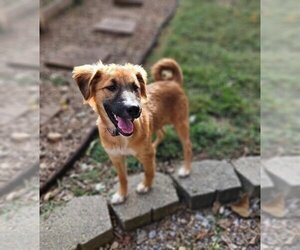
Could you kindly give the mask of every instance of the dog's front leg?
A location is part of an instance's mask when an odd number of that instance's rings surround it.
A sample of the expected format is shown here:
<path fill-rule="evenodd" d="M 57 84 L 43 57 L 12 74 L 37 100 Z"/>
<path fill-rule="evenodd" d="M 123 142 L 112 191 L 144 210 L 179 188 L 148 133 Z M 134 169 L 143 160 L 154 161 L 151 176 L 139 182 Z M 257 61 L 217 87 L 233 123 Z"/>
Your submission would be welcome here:
<path fill-rule="evenodd" d="M 152 185 L 153 180 L 155 173 L 156 166 L 155 159 L 155 150 L 154 150 L 152 145 L 143 150 L 144 152 L 137 155 L 137 159 L 143 164 L 144 172 L 144 178 L 143 182 L 139 183 L 139 184 L 137 187 L 137 192 L 140 193 L 147 193 L 150 189 Z"/>
<path fill-rule="evenodd" d="M 126 197 L 127 197 L 128 192 L 127 187 L 127 168 L 125 160 L 125 157 L 120 155 L 121 156 L 115 156 L 109 155 L 110 158 L 113 164 L 116 169 L 118 175 L 119 181 L 119 190 L 112 196 L 111 201 L 112 204 L 119 204 L 124 202 Z"/>

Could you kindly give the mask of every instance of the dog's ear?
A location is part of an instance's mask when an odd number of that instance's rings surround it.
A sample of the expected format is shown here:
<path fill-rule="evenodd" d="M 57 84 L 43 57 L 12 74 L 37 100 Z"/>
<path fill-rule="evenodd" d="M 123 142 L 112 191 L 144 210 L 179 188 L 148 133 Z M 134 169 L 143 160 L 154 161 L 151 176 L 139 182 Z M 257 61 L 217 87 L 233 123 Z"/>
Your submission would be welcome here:
<path fill-rule="evenodd" d="M 84 66 L 80 66 L 74 67 L 72 74 L 73 79 L 77 82 L 79 88 L 85 100 L 86 100 L 90 99 L 93 94 L 95 83 L 99 81 L 101 78 L 101 74 L 100 70 L 95 70 L 93 66 L 94 65 L 82 65 Z"/>
<path fill-rule="evenodd" d="M 136 75 L 138 81 L 139 81 L 141 89 L 141 96 L 146 99 L 147 97 L 146 88 L 146 84 L 145 80 L 140 72 L 139 71 Z"/>

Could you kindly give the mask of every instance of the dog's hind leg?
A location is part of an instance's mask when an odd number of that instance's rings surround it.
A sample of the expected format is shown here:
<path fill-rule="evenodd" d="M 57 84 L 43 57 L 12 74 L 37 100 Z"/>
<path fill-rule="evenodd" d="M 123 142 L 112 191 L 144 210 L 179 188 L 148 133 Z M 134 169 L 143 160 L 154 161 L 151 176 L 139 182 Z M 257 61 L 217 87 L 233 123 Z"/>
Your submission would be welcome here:
<path fill-rule="evenodd" d="M 145 147 L 144 153 L 136 156 L 138 160 L 142 163 L 144 170 L 144 178 L 143 182 L 139 183 L 136 190 L 139 193 L 147 193 L 150 189 L 151 188 L 155 173 L 156 164 L 155 161 L 155 150 L 151 144 L 150 143 L 149 147 Z"/>
<path fill-rule="evenodd" d="M 110 158 L 113 164 L 117 171 L 119 182 L 120 185 L 118 191 L 112 196 L 111 201 L 112 204 L 119 204 L 124 202 L 127 196 L 128 191 L 127 182 L 127 168 L 125 160 L 125 156 L 113 156 L 109 155 Z"/>
<path fill-rule="evenodd" d="M 176 124 L 174 124 L 175 128 L 177 132 L 183 148 L 184 154 L 184 166 L 179 169 L 178 175 L 181 177 L 185 177 L 189 175 L 191 171 L 192 151 L 192 145 L 190 139 L 189 128 L 189 124 L 188 119 L 184 122 L 179 122 Z"/>
<path fill-rule="evenodd" d="M 154 142 L 152 144 L 155 150 L 156 150 L 157 147 L 161 142 L 164 138 L 165 136 L 165 132 L 163 128 L 156 131 L 156 138 Z"/>

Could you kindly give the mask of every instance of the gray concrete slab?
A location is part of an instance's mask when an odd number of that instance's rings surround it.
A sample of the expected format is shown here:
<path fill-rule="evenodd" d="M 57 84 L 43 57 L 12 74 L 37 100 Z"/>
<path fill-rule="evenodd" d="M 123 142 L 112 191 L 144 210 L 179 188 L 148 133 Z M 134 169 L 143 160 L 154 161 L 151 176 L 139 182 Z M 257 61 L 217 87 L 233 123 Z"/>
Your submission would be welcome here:
<path fill-rule="evenodd" d="M 114 205 L 112 207 L 120 223 L 125 230 L 130 230 L 160 219 L 172 213 L 177 209 L 179 201 L 177 194 L 172 181 L 170 177 L 161 173 L 156 173 L 153 186 L 149 193 L 143 194 L 139 194 L 135 191 L 137 186 L 143 179 L 143 174 L 129 176 L 128 180 L 129 188 L 129 195 L 124 204 Z M 114 189 L 117 190 L 117 185 Z"/>
<path fill-rule="evenodd" d="M 60 68 L 70 70 L 74 69 L 73 68 L 73 67 L 82 65 L 87 64 L 91 64 L 96 62 L 100 60 L 104 61 L 108 59 L 110 55 L 110 52 L 105 48 L 100 47 L 90 48 L 84 48 L 73 45 L 69 45 L 55 52 L 44 61 L 47 66 Z"/>
<path fill-rule="evenodd" d="M 262 166 L 261 169 L 261 199 L 264 200 L 269 200 L 271 194 L 274 189 L 274 184 L 270 177 L 269 176 L 266 172 L 264 168 L 264 166 Z"/>
<path fill-rule="evenodd" d="M 287 195 L 295 196 L 299 196 L 300 192 L 300 156 L 285 156 L 283 157 L 277 157 L 264 161 L 265 168 L 267 172 L 273 181 L 275 186 L 275 188 L 279 190 Z"/>
<path fill-rule="evenodd" d="M 68 203 L 63 207 L 57 207 L 51 214 L 49 218 L 45 220 L 42 220 L 40 229 L 41 231 L 40 235 L 41 249 L 46 250 L 54 250 L 52 249 L 63 250 L 69 249 L 92 250 L 97 249 L 102 245 L 107 243 L 113 239 L 113 235 L 112 226 L 106 201 L 102 196 L 87 196 L 83 197 L 75 198 Z"/>
<path fill-rule="evenodd" d="M 172 176 L 177 186 L 178 192 L 183 199 L 191 209 L 196 209 L 211 206 L 216 199 L 223 203 L 235 200 L 238 198 L 239 192 L 241 189 L 241 184 L 238 178 L 233 169 L 232 165 L 225 161 L 206 160 L 199 162 L 192 162 L 192 171 L 190 176 L 186 178 L 180 178 L 175 172 Z"/>
<path fill-rule="evenodd" d="M 139 6 L 143 4 L 144 2 L 144 0 L 114 0 L 114 3 L 118 5 L 130 6 L 133 5 L 139 5 Z"/>
<path fill-rule="evenodd" d="M 98 32 L 100 31 L 101 32 L 112 33 L 122 35 L 131 35 L 134 33 L 136 26 L 136 21 L 127 19 L 115 18 L 104 18 L 98 23 L 94 26 L 94 31 Z"/>
<path fill-rule="evenodd" d="M 18 204 L 15 203 L 10 205 L 11 207 L 7 205 L 5 210 L 1 211 L 0 216 L 0 249 L 15 250 L 22 250 L 26 249 L 35 250 L 41 249 L 39 247 L 39 203 L 32 204 L 17 208 Z"/>
<path fill-rule="evenodd" d="M 261 158 L 259 157 L 253 156 L 251 157 L 245 157 L 232 161 L 233 166 L 234 166 L 239 178 L 242 183 L 243 187 L 243 189 L 251 195 L 254 196 L 260 196 L 260 174 L 262 165 L 261 162 Z"/>

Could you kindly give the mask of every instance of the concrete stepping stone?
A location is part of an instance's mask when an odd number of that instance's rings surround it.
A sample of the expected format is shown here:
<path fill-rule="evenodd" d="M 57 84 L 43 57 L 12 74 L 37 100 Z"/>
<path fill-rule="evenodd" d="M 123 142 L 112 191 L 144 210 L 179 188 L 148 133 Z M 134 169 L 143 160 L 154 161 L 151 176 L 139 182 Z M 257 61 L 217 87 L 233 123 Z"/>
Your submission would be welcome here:
<path fill-rule="evenodd" d="M 114 0 L 114 3 L 118 5 L 123 5 L 127 6 L 134 5 L 142 5 L 144 2 L 144 0 Z"/>
<path fill-rule="evenodd" d="M 159 220 L 167 215 L 171 214 L 177 209 L 179 202 L 177 194 L 172 181 L 170 177 L 161 173 L 156 173 L 153 186 L 149 193 L 145 194 L 137 194 L 135 190 L 137 186 L 143 179 L 143 174 L 129 176 L 128 180 L 129 188 L 129 195 L 124 204 L 114 205 L 113 204 L 112 208 L 118 219 L 123 228 L 128 231 L 144 225 L 150 223 L 150 222 Z M 117 190 L 117 185 L 114 189 Z"/>
<path fill-rule="evenodd" d="M 111 33 L 115 34 L 124 35 L 131 35 L 134 33 L 136 26 L 136 21 L 128 19 L 114 18 L 104 18 L 98 23 L 94 26 L 94 31 L 99 32 Z"/>
<path fill-rule="evenodd" d="M 101 48 L 83 48 L 72 45 L 70 45 L 63 48 L 48 58 L 44 63 L 48 66 L 56 67 L 64 69 L 72 70 L 74 66 L 78 66 L 80 65 L 94 63 L 100 60 L 104 61 L 107 60 L 110 54 L 107 49 Z"/>
<path fill-rule="evenodd" d="M 242 183 L 243 187 L 243 189 L 251 195 L 254 196 L 260 196 L 260 170 L 262 166 L 260 157 L 244 157 L 239 159 L 232 162 L 233 165 Z"/>
<path fill-rule="evenodd" d="M 177 186 L 178 192 L 183 199 L 191 209 L 199 209 L 199 208 L 211 206 L 216 199 L 223 203 L 232 201 L 237 199 L 239 195 L 239 191 L 241 190 L 241 184 L 236 174 L 235 173 L 232 165 L 225 161 L 209 160 L 204 161 L 196 162 L 191 163 L 193 168 L 190 176 L 185 178 L 180 178 L 175 172 L 172 176 Z"/>
<path fill-rule="evenodd" d="M 20 56 L 11 58 L 7 61 L 7 65 L 11 67 L 24 69 L 25 70 L 39 70 L 40 68 L 39 53 L 39 49 L 35 48 L 30 48 L 32 49 L 26 49 L 26 51 L 23 51 L 21 58 Z"/>
<path fill-rule="evenodd" d="M 275 185 L 275 188 L 287 195 L 294 196 L 299 196 L 300 190 L 300 156 L 286 156 L 284 157 L 276 157 L 268 160 L 264 162 L 265 168 L 268 174 L 269 174 Z"/>
<path fill-rule="evenodd" d="M 272 180 L 271 180 L 269 176 L 265 171 L 264 166 L 262 166 L 261 169 L 261 199 L 264 200 L 269 200 L 271 194 L 274 189 L 274 184 Z"/>
<path fill-rule="evenodd" d="M 16 206 L 16 204 L 9 203 L 7 202 L 3 208 L 2 212 L 0 214 L 0 249 L 13 250 L 19 250 L 30 249 L 34 250 L 39 249 L 39 203 L 34 203 L 21 207 Z"/>
<path fill-rule="evenodd" d="M 102 196 L 87 196 L 83 197 L 75 198 L 68 203 L 63 207 L 57 207 L 47 220 L 43 220 L 41 224 L 41 231 L 40 235 L 41 249 L 45 250 L 62 249 L 62 250 L 67 249 L 73 250 L 74 249 L 86 250 L 99 249 L 100 246 L 109 242 L 113 239 L 113 234 L 111 222 L 106 201 Z"/>

